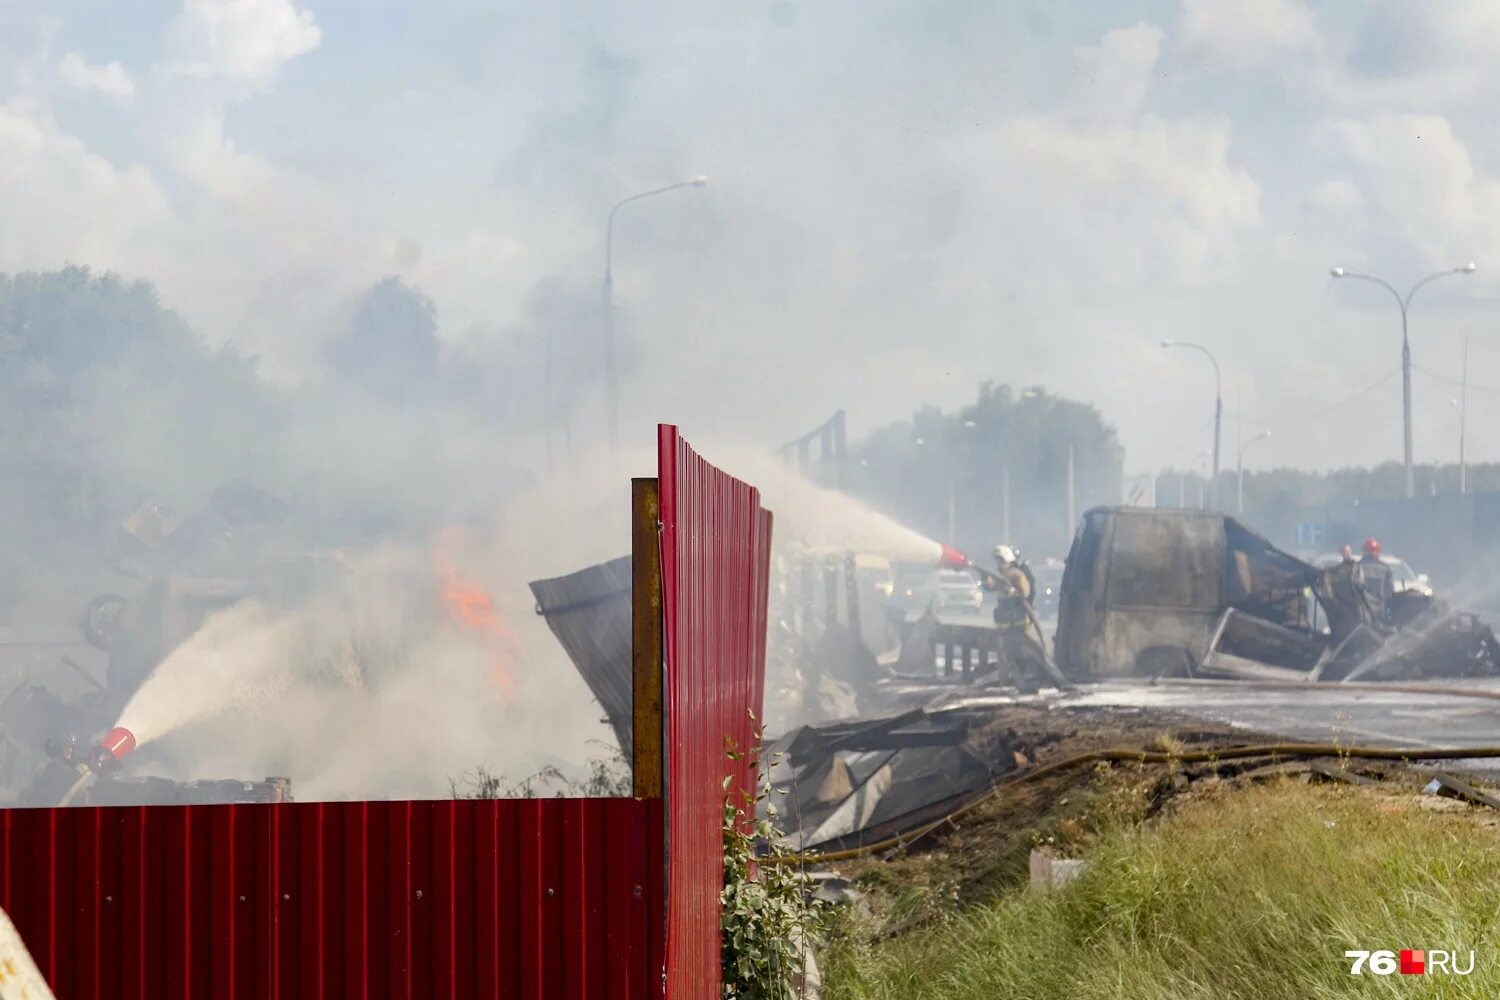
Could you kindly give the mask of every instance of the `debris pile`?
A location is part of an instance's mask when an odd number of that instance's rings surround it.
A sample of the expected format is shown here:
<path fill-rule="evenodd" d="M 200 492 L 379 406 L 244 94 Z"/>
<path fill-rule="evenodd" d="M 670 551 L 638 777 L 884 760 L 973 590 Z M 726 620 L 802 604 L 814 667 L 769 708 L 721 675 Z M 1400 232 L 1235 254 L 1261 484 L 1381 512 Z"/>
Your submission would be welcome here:
<path fill-rule="evenodd" d="M 623 753 L 628 758 L 632 751 L 632 559 L 626 556 L 557 578 L 533 581 L 529 584 L 536 601 L 536 612 L 543 617 L 601 707 Z"/>
<path fill-rule="evenodd" d="M 876 843 L 914 831 L 957 807 L 1026 760 L 1013 734 L 988 734 L 978 740 L 983 714 L 968 710 L 929 712 L 920 709 L 880 718 L 802 726 L 765 745 L 761 756 L 774 792 L 761 804 L 764 811 L 775 808 L 789 847 L 827 851 Z"/>

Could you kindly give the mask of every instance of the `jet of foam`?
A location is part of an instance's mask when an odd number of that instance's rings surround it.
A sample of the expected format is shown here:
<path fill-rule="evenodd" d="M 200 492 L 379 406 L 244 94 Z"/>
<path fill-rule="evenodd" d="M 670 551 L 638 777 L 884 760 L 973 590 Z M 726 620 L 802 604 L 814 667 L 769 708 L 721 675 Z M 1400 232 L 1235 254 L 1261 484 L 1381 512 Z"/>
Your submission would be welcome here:
<path fill-rule="evenodd" d="M 808 548 L 869 553 L 902 562 L 936 564 L 942 556 L 941 544 L 875 510 L 850 495 L 815 484 L 784 463 L 763 453 L 729 450 L 712 452 L 713 460 L 724 458 L 726 469 L 760 488 L 764 505 L 773 511 L 776 518 L 775 533 L 778 540 L 794 541 Z"/>
<path fill-rule="evenodd" d="M 297 631 L 289 619 L 274 614 L 258 601 L 245 601 L 215 615 L 157 666 L 125 707 L 118 724 L 134 733 L 139 747 L 183 726 L 202 722 L 269 701 L 292 684 Z"/>
<path fill-rule="evenodd" d="M 694 442 L 705 459 L 759 489 L 763 505 L 775 514 L 774 542 L 778 547 L 787 543 L 812 550 L 851 551 L 884 556 L 894 561 L 936 565 L 942 557 L 942 545 L 843 492 L 818 485 L 760 447 L 709 441 Z M 654 452 L 635 450 L 608 461 L 579 461 L 573 494 L 593 498 L 604 511 L 629 511 L 629 497 L 624 469 L 635 475 L 650 475 L 656 461 Z M 613 542 L 605 550 L 618 551 L 618 541 Z M 607 558 L 607 551 L 600 550 L 594 558 Z"/>

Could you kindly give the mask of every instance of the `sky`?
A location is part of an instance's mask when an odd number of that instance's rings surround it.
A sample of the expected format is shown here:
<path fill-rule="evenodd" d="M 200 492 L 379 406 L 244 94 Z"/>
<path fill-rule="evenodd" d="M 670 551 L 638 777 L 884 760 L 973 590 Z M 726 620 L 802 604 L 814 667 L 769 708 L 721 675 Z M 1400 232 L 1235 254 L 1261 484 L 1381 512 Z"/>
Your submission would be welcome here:
<path fill-rule="evenodd" d="M 348 0 L 144 0 L 0 2 L 0 272 L 85 264 L 146 280 L 210 342 L 238 344 L 280 381 L 321 378 L 322 349 L 361 290 L 393 274 L 433 297 L 444 343 L 496 349 L 542 322 L 584 370 L 596 355 L 605 220 L 618 198 L 701 174 L 710 182 L 622 208 L 613 244 L 625 437 L 645 442 L 655 420 L 679 422 L 690 435 L 777 446 L 843 407 L 855 436 L 928 404 L 956 408 L 985 380 L 1034 385 L 1094 403 L 1119 429 L 1130 471 L 1195 465 L 1211 443 L 1213 370 L 1197 352 L 1162 348 L 1163 339 L 1196 341 L 1215 353 L 1223 373 L 1226 466 L 1263 430 L 1245 464 L 1331 468 L 1400 458 L 1400 312 L 1386 289 L 1329 275 L 1331 265 L 1382 276 L 1403 291 L 1422 276 L 1475 261 L 1477 271 L 1424 286 L 1411 307 L 1417 461 L 1457 458 L 1459 379 L 1468 342 L 1468 457 L 1500 461 L 1500 337 L 1488 322 L 1500 289 L 1499 7 L 1477 0 L 1429 4 L 1263 0 L 1069 4 L 926 0 L 574 3 Z M 604 433 L 598 370 L 567 419 L 578 437 Z M 583 304 L 561 324 L 544 304 L 560 297 Z"/>

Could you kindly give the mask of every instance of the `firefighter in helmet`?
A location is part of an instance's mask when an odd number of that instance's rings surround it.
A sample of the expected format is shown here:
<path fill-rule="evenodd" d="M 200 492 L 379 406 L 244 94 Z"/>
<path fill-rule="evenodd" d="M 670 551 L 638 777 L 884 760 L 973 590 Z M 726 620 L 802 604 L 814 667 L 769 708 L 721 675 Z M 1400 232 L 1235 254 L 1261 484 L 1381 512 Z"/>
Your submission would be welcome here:
<path fill-rule="evenodd" d="M 995 546 L 994 553 L 1000 583 L 997 588 L 999 599 L 995 614 L 996 625 L 1002 628 L 1027 628 L 1030 617 L 1028 613 L 1034 591 L 1034 581 L 1029 569 L 1018 551 L 1007 543 Z"/>
<path fill-rule="evenodd" d="M 1358 562 L 1359 577 L 1361 586 L 1374 604 L 1377 613 L 1383 614 L 1386 600 L 1390 595 L 1390 570 L 1381 558 L 1381 548 L 1378 539 L 1372 536 L 1364 540 L 1362 556 Z"/>
<path fill-rule="evenodd" d="M 1002 669 L 1008 669 L 1017 687 L 1024 692 L 1033 692 L 1039 689 L 1046 670 L 1045 654 L 1031 608 L 1031 601 L 1036 587 L 1029 566 L 1014 547 L 1002 544 L 993 550 L 998 568 L 991 585 L 998 595 L 993 618 L 997 627 L 998 654 Z"/>

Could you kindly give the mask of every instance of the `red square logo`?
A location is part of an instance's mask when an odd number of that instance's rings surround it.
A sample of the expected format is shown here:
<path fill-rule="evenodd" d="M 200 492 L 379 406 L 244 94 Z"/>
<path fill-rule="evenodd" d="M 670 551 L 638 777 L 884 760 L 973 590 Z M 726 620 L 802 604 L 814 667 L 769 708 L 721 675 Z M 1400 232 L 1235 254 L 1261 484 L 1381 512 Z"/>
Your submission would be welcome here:
<path fill-rule="evenodd" d="M 1402 949 L 1399 953 L 1399 972 L 1403 975 L 1421 975 L 1425 973 L 1425 951 L 1419 950 Z"/>

